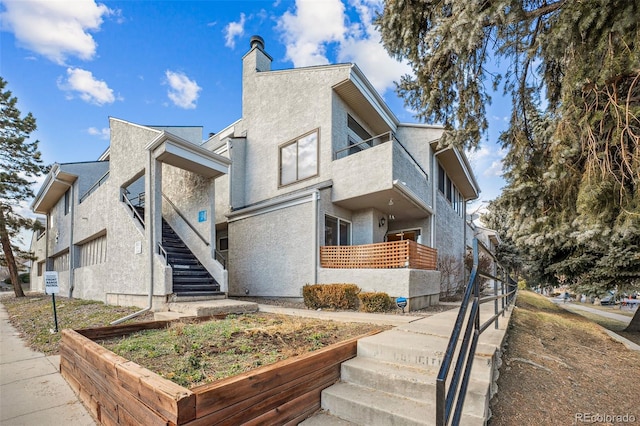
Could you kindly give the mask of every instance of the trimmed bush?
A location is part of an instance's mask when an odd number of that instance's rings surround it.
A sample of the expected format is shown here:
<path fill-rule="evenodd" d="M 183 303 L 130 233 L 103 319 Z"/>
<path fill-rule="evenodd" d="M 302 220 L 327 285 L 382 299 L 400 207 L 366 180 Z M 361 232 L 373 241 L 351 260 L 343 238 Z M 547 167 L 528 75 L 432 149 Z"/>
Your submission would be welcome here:
<path fill-rule="evenodd" d="M 360 302 L 360 311 L 367 312 L 383 312 L 391 310 L 393 306 L 393 302 L 387 293 L 381 292 L 364 292 L 358 294 L 358 298 Z"/>
<path fill-rule="evenodd" d="M 314 309 L 326 308 L 331 309 L 337 309 L 356 310 L 358 303 L 358 295 L 360 288 L 354 284 L 348 284 L 308 284 L 303 287 L 303 297 L 305 305 L 309 308 Z"/>

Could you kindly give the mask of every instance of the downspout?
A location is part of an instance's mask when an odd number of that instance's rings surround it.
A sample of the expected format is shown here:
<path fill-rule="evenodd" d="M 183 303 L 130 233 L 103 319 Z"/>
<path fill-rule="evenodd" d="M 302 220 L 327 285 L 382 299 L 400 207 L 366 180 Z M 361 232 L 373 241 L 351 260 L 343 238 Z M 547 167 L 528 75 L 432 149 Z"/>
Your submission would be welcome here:
<path fill-rule="evenodd" d="M 45 244 L 45 255 L 44 272 L 49 271 L 49 252 L 50 220 L 50 213 L 46 213 L 46 222 L 47 220 L 45 227 L 46 227 Z M 42 289 L 43 293 L 45 291 L 44 282 L 44 277 L 41 279 L 43 280 L 42 285 Z"/>
<path fill-rule="evenodd" d="M 148 302 L 146 307 L 129 315 L 116 320 L 110 323 L 110 325 L 116 325 L 138 316 L 152 309 L 153 293 L 154 251 L 154 220 L 152 220 L 153 208 L 153 204 L 155 200 L 155 195 L 152 191 L 155 187 L 152 182 L 152 178 L 155 178 L 155 173 L 151 172 L 152 163 L 154 160 L 151 151 L 148 151 L 147 160 L 148 160 L 147 167 L 148 172 L 146 178 L 145 184 L 146 200 L 147 206 L 145 216 L 145 227 L 148 237 L 148 256 L 149 260 L 148 265 L 148 283 L 149 287 Z"/>
<path fill-rule="evenodd" d="M 54 179 L 55 182 L 65 185 L 69 188 L 70 192 L 70 220 L 69 243 L 69 292 L 68 296 L 71 300 L 74 287 L 74 270 L 75 262 L 73 236 L 73 232 L 75 225 L 74 217 L 75 213 L 74 198 L 75 200 L 73 185 L 55 178 Z M 47 240 L 48 242 L 48 235 Z"/>
<path fill-rule="evenodd" d="M 318 221 L 319 215 L 318 208 L 319 190 L 316 189 L 312 195 L 312 206 L 314 214 L 313 227 L 313 236 L 312 240 L 313 248 L 313 283 L 311 284 L 316 284 L 318 281 L 318 264 L 319 260 L 318 255 L 319 251 L 318 240 Z"/>

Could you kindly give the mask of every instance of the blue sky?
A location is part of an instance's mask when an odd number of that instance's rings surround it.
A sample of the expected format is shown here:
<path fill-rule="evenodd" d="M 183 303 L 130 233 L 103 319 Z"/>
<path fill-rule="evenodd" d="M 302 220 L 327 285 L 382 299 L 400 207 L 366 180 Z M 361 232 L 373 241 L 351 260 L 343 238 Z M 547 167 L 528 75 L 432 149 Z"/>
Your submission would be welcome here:
<path fill-rule="evenodd" d="M 380 44 L 380 38 L 371 21 L 381 8 L 381 1 L 371 0 L 158 1 L 30 0 L 0 0 L 0 73 L 19 102 L 22 113 L 33 112 L 39 128 L 34 134 L 46 164 L 96 160 L 108 145 L 108 117 L 114 117 L 145 125 L 202 125 L 204 133 L 217 132 L 241 117 L 241 58 L 248 50 L 250 37 L 258 33 L 265 41 L 265 49 L 273 58 L 273 70 L 321 64 L 356 62 L 402 122 L 416 121 L 394 92 L 394 83 L 411 68 L 389 57 Z M 503 182 L 500 177 L 502 153 L 495 141 L 505 125 L 510 102 L 495 95 L 493 105 L 488 107 L 489 133 L 478 151 L 468 154 L 482 191 L 480 200 L 469 206 L 470 211 L 499 195 Z"/>

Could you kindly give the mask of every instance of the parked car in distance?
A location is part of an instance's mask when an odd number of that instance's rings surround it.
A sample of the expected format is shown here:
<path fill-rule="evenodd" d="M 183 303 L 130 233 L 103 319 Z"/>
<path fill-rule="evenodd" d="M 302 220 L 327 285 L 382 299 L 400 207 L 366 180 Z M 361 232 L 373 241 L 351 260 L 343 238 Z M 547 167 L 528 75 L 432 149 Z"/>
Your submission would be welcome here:
<path fill-rule="evenodd" d="M 600 301 L 601 305 L 615 305 L 616 303 L 615 298 L 612 296 L 604 296 Z"/>

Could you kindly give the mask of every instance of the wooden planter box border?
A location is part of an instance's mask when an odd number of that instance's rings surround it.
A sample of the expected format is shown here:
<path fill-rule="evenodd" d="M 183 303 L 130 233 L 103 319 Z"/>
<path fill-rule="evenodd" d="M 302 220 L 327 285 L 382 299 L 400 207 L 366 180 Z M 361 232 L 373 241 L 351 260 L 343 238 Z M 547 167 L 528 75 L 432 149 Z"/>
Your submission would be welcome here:
<path fill-rule="evenodd" d="M 320 394 L 322 390 L 339 380 L 341 363 L 355 356 L 358 337 L 311 352 L 208 384 L 189 389 L 180 386 L 137 364 L 115 354 L 92 340 L 123 336 L 142 330 L 166 328 L 173 321 L 153 321 L 142 323 L 77 330 L 63 329 L 60 347 L 60 371 L 98 422 L 105 425 L 186 425 L 190 426 L 219 425 L 247 425 L 270 424 L 294 425 L 320 408 Z"/>

